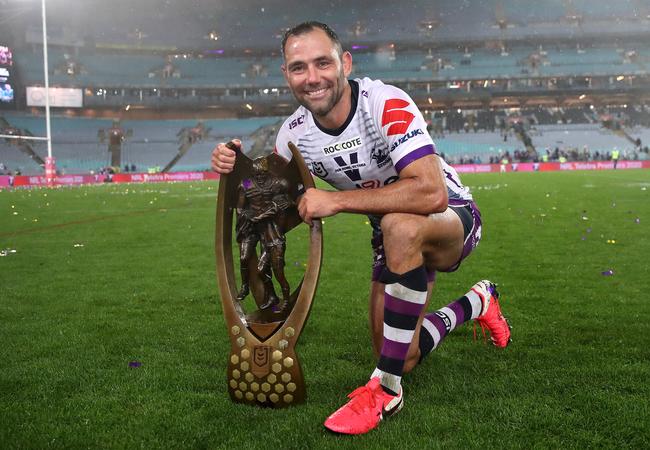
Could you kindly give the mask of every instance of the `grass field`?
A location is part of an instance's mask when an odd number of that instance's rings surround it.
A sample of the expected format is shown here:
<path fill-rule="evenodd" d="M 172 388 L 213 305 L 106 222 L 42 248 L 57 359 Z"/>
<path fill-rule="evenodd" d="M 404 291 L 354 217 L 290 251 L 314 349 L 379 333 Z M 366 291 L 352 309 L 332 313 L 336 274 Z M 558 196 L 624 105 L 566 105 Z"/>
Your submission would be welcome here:
<path fill-rule="evenodd" d="M 483 213 L 484 227 L 482 244 L 456 273 L 440 275 L 430 306 L 439 307 L 463 294 L 478 279 L 489 278 L 500 284 L 503 309 L 513 325 L 513 344 L 502 352 L 473 339 L 471 324 L 458 329 L 404 381 L 405 409 L 367 436 L 350 437 L 331 435 L 321 426 L 324 419 L 344 402 L 346 394 L 364 382 L 374 366 L 367 326 L 367 295 L 370 259 L 369 228 L 363 216 L 343 215 L 325 220 L 323 270 L 310 318 L 296 348 L 307 380 L 308 403 L 282 411 L 232 404 L 226 392 L 226 368 L 229 343 L 218 297 L 214 263 L 215 183 L 98 186 L 0 192 L 0 296 L 0 448 L 399 448 L 648 448 L 650 444 L 650 269 L 650 171 L 595 172 L 464 175 Z M 300 267 L 299 256 L 290 256 L 289 267 Z"/>

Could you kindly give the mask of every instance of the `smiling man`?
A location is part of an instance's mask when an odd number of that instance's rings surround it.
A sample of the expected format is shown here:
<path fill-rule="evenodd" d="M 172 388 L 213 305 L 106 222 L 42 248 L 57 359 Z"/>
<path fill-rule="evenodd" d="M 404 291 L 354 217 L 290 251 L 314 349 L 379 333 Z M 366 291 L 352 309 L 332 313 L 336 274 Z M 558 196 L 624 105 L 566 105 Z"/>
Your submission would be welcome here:
<path fill-rule="evenodd" d="M 326 181 L 338 190 L 308 189 L 298 202 L 300 217 L 306 222 L 344 212 L 367 214 L 373 227 L 372 246 L 374 254 L 369 311 L 374 350 L 379 360 L 368 382 L 350 394 L 348 402 L 326 419 L 325 426 L 334 432 L 350 434 L 365 433 L 376 427 L 382 419 L 400 410 L 403 405 L 402 375 L 410 370 L 438 345 L 450 331 L 472 318 L 490 333 L 492 341 L 497 347 L 506 347 L 510 340 L 510 327 L 501 312 L 495 285 L 487 280 L 479 281 L 462 297 L 433 313 L 425 314 L 436 271 L 454 272 L 479 242 L 481 235 L 480 213 L 468 189 L 463 186 L 455 170 L 437 155 L 424 119 L 412 99 L 400 89 L 369 78 L 351 80 L 352 55 L 343 49 L 337 35 L 325 23 L 305 22 L 287 31 L 282 42 L 284 61 L 282 68 L 287 83 L 300 106 L 284 123 L 277 136 L 276 152 L 290 160 L 288 141 L 296 144 L 313 174 Z M 227 174 L 234 167 L 235 153 L 222 143 L 213 150 L 212 169 Z M 360 274 L 350 274 L 351 282 L 361 279 Z M 242 142 L 233 140 L 239 148 Z"/>

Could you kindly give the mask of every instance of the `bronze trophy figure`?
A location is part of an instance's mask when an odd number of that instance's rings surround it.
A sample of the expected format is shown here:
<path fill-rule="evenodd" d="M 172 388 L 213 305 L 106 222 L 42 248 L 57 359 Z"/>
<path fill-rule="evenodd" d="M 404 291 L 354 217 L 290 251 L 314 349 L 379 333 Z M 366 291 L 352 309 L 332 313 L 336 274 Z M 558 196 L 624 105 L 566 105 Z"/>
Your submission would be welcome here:
<path fill-rule="evenodd" d="M 241 302 L 249 293 L 249 262 L 254 253 L 258 242 L 261 244 L 261 254 L 257 267 L 258 273 L 262 276 L 265 292 L 265 303 L 259 307 L 263 310 L 278 304 L 278 299 L 274 292 L 271 271 L 281 286 L 283 302 L 279 310 L 284 311 L 290 303 L 290 287 L 284 273 L 284 258 L 286 241 L 283 230 L 286 220 L 287 210 L 296 203 L 289 197 L 289 188 L 287 180 L 272 175 L 268 168 L 268 162 L 264 157 L 253 161 L 252 167 L 252 178 L 240 181 L 237 209 L 236 239 L 240 246 L 240 267 L 242 286 L 236 300 Z"/>
<path fill-rule="evenodd" d="M 233 401 L 263 406 L 284 407 L 305 401 L 304 377 L 294 349 L 309 313 L 317 285 L 322 256 L 322 229 L 320 220 L 314 220 L 309 232 L 309 252 L 303 280 L 292 291 L 285 275 L 286 234 L 302 223 L 296 208 L 297 199 L 306 188 L 313 187 L 313 180 L 297 148 L 291 143 L 292 160 L 287 162 L 276 153 L 253 160 L 238 151 L 233 172 L 220 177 L 216 219 L 215 244 L 217 275 L 223 309 L 231 345 L 227 374 L 229 393 Z M 234 237 L 239 250 L 239 271 L 242 284 L 237 288 L 233 250 L 233 217 L 235 217 Z M 246 312 L 245 300 L 250 294 L 257 310 Z M 281 299 L 275 292 L 274 278 L 279 287 Z"/>

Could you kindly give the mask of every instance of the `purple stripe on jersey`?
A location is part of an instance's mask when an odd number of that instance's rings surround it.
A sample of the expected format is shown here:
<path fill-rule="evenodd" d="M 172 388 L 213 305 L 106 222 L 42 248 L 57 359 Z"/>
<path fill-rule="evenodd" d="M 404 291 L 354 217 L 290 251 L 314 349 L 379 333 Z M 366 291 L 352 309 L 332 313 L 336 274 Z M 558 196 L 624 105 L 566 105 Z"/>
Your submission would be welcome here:
<path fill-rule="evenodd" d="M 408 165 L 416 160 L 421 158 L 425 156 L 435 154 L 434 145 L 429 144 L 415 150 L 411 152 L 406 155 L 395 164 L 395 168 L 398 173 L 404 168 Z"/>
<path fill-rule="evenodd" d="M 410 345 L 409 343 L 402 343 L 390 340 L 384 337 L 381 351 L 381 355 L 391 358 L 402 360 L 404 360 L 408 352 L 408 349 Z"/>
<path fill-rule="evenodd" d="M 456 185 L 458 188 L 462 188 L 462 186 L 455 180 L 454 179 L 451 173 L 446 171 L 443 168 L 443 172 L 445 173 L 446 178 Z"/>
<path fill-rule="evenodd" d="M 411 302 L 397 298 L 385 293 L 384 302 L 384 307 L 391 311 L 395 313 L 413 316 L 419 316 L 422 309 L 424 305 Z"/>
<path fill-rule="evenodd" d="M 454 313 L 456 317 L 456 324 L 457 326 L 465 322 L 466 320 L 464 311 L 461 304 L 458 302 L 453 302 L 453 303 L 449 305 L 449 307 Z"/>

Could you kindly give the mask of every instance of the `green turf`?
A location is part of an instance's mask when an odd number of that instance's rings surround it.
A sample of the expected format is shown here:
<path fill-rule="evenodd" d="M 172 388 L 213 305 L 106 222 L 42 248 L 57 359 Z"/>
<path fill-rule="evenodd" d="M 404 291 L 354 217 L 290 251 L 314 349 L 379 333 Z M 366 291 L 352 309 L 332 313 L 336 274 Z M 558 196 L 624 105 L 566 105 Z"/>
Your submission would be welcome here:
<path fill-rule="evenodd" d="M 456 274 L 442 274 L 430 305 L 439 307 L 461 295 L 477 280 L 488 277 L 500 284 L 504 311 L 513 325 L 513 344 L 503 352 L 472 339 L 472 326 L 461 327 L 405 381 L 405 409 L 371 433 L 353 438 L 326 433 L 321 422 L 345 400 L 345 395 L 365 381 L 374 366 L 367 327 L 370 228 L 362 216 L 343 215 L 325 220 L 323 270 L 312 312 L 297 348 L 308 384 L 308 403 L 282 411 L 232 404 L 226 392 L 226 368 L 229 345 L 216 287 L 213 242 L 216 183 L 97 186 L 0 192 L 0 250 L 9 251 L 0 261 L 0 448 L 484 448 L 648 448 L 650 444 L 650 317 L 648 256 L 650 252 L 650 171 L 486 174 L 464 176 L 484 213 L 483 242 Z M 303 261 L 292 253 L 287 262 L 292 271 Z M 141 367 L 128 367 L 131 361 L 140 361 Z"/>

